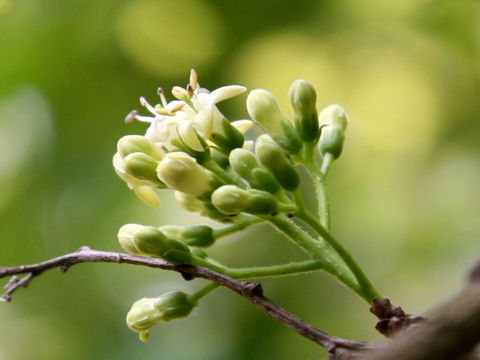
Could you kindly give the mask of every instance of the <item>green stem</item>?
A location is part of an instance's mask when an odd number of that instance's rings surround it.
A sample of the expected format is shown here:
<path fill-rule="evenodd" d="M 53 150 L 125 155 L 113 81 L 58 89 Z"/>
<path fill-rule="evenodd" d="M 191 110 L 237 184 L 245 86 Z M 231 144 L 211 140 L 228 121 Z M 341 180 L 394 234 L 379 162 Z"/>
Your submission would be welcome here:
<path fill-rule="evenodd" d="M 214 160 L 211 159 L 207 159 L 203 164 L 203 166 L 214 173 L 226 184 L 232 184 L 237 186 L 241 188 L 246 188 L 246 185 L 244 181 L 239 177 L 235 174 L 230 173 L 217 164 Z"/>
<path fill-rule="evenodd" d="M 219 229 L 213 230 L 213 237 L 216 239 L 220 238 L 245 229 L 252 226 L 259 224 L 264 221 L 262 219 L 255 216 L 247 215 L 241 215 L 235 224 Z"/>
<path fill-rule="evenodd" d="M 374 287 L 363 271 L 349 252 L 346 247 L 333 237 L 327 229 L 321 224 L 308 212 L 303 212 L 296 215 L 307 224 L 321 236 L 336 252 L 342 259 L 349 268 L 357 280 L 362 290 L 363 296 L 369 303 L 374 299 L 380 299 L 384 298 L 380 294 Z"/>
<path fill-rule="evenodd" d="M 318 214 L 321 224 L 330 230 L 330 205 L 326 183 L 326 176 L 333 160 L 334 160 L 330 153 L 325 154 L 322 163 L 322 168 L 320 169 L 315 159 L 315 155 L 316 143 L 307 143 L 305 146 L 301 157 L 295 159 L 299 162 L 304 165 L 312 180 L 318 203 Z"/>
<path fill-rule="evenodd" d="M 351 271 L 347 268 L 342 260 L 326 246 L 325 241 L 321 239 L 315 240 L 307 233 L 291 221 L 283 216 L 270 217 L 266 217 L 266 220 L 295 243 L 300 246 L 316 260 L 322 261 L 327 265 L 324 270 L 331 274 L 348 287 L 354 291 L 368 302 L 371 300 L 361 285 L 353 275 Z"/>
<path fill-rule="evenodd" d="M 201 288 L 188 296 L 189 301 L 193 304 L 195 304 L 203 297 L 215 289 L 219 287 L 220 284 L 214 282 L 210 282 L 210 283 Z"/>
<path fill-rule="evenodd" d="M 329 262 L 323 259 L 319 260 L 309 260 L 277 265 L 242 268 L 229 268 L 217 262 L 213 262 L 205 259 L 195 258 L 194 263 L 195 265 L 202 266 L 239 280 L 266 278 L 275 278 L 300 274 L 320 270 L 328 271 L 330 267 Z"/>
<path fill-rule="evenodd" d="M 323 157 L 322 163 L 321 166 L 320 171 L 322 178 L 322 179 L 326 179 L 327 176 L 330 169 L 331 165 L 335 159 L 331 153 L 325 153 Z"/>
<path fill-rule="evenodd" d="M 325 270 L 327 266 L 324 261 L 314 260 L 305 260 L 307 261 L 296 262 L 278 265 L 245 268 L 241 269 L 228 269 L 228 275 L 236 279 L 240 279 L 244 280 L 248 279 L 275 278 L 294 275 L 311 272 L 319 270 Z"/>

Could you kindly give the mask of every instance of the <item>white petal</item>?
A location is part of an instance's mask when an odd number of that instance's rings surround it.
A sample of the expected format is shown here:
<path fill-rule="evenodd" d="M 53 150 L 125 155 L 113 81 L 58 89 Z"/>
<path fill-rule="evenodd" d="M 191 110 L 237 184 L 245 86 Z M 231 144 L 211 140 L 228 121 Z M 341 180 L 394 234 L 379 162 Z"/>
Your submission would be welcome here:
<path fill-rule="evenodd" d="M 184 122 L 183 124 L 178 127 L 178 129 L 181 139 L 187 146 L 196 151 L 202 152 L 205 150 L 202 145 L 194 128 L 193 127 L 193 123 L 191 122 Z"/>
<path fill-rule="evenodd" d="M 238 85 L 231 85 L 227 86 L 221 87 L 213 91 L 210 95 L 210 99 L 211 103 L 215 104 L 225 100 L 236 96 L 246 91 L 247 89 L 246 87 Z"/>
<path fill-rule="evenodd" d="M 158 207 L 161 203 L 159 198 L 155 191 L 152 187 L 146 186 L 137 186 L 133 189 L 138 198 L 140 198 L 142 201 L 151 206 Z"/>
<path fill-rule="evenodd" d="M 212 106 L 208 106 L 201 110 L 196 116 L 194 120 L 194 122 L 197 128 L 202 131 L 204 135 L 207 139 L 211 134 L 213 130 L 214 124 L 213 108 Z"/>
<path fill-rule="evenodd" d="M 251 127 L 253 125 L 253 121 L 249 120 L 239 120 L 231 122 L 232 127 L 233 126 L 243 134 L 245 134 Z"/>

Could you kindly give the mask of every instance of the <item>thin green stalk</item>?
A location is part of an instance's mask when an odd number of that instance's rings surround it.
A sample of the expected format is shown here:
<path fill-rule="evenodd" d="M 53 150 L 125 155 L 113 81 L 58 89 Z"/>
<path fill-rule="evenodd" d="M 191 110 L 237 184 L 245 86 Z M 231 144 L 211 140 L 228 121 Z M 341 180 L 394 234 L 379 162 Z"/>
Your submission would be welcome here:
<path fill-rule="evenodd" d="M 205 259 L 195 258 L 193 263 L 196 265 L 206 267 L 230 277 L 240 280 L 267 278 L 275 278 L 294 275 L 321 270 L 327 271 L 330 267 L 329 262 L 324 259 L 318 260 L 309 260 L 277 265 L 240 268 L 229 268 L 216 262 L 213 262 Z"/>
<path fill-rule="evenodd" d="M 255 216 L 247 215 L 242 215 L 239 221 L 232 225 L 219 229 L 213 230 L 213 237 L 216 239 L 220 238 L 245 229 L 252 226 L 262 223 L 264 221 L 260 218 Z"/>
<path fill-rule="evenodd" d="M 316 143 L 310 143 L 305 145 L 304 151 L 301 157 L 296 160 L 304 165 L 312 180 L 318 203 L 318 216 L 323 226 L 330 230 L 330 204 L 326 182 L 326 176 L 333 160 L 332 154 L 326 154 L 323 159 L 322 164 L 322 168 L 320 169 L 315 159 L 315 155 Z"/>
<path fill-rule="evenodd" d="M 355 260 L 343 244 L 342 244 L 321 224 L 308 212 L 303 212 L 296 215 L 307 224 L 321 236 L 336 252 L 350 269 L 357 280 L 364 294 L 364 298 L 370 302 L 374 299 L 381 299 L 383 298 L 377 290 L 376 290 Z"/>
<path fill-rule="evenodd" d="M 241 269 L 228 269 L 228 275 L 236 279 L 240 279 L 244 280 L 248 279 L 275 278 L 294 275 L 311 272 L 319 270 L 323 270 L 327 267 L 324 261 L 314 260 L 305 260 L 307 261 L 296 262 L 278 265 L 256 267 L 252 267 Z"/>
<path fill-rule="evenodd" d="M 224 183 L 228 184 L 232 184 L 237 186 L 241 188 L 246 188 L 246 184 L 245 183 L 240 177 L 235 174 L 230 173 L 217 164 L 214 160 L 210 159 L 207 159 L 203 164 L 203 166 L 217 175 Z"/>
<path fill-rule="evenodd" d="M 321 260 L 330 265 L 324 269 L 354 291 L 368 302 L 371 302 L 370 295 L 363 288 L 352 272 L 345 266 L 344 262 L 333 253 L 331 249 L 328 248 L 322 239 L 317 240 L 312 238 L 310 235 L 284 216 L 280 215 L 281 216 L 270 217 L 266 217 L 266 220 L 295 243 L 300 246 L 316 260 Z"/>
<path fill-rule="evenodd" d="M 188 296 L 189 301 L 193 304 L 195 304 L 203 297 L 215 289 L 218 288 L 220 284 L 219 284 L 215 282 L 210 282 L 210 283 L 201 288 Z"/>

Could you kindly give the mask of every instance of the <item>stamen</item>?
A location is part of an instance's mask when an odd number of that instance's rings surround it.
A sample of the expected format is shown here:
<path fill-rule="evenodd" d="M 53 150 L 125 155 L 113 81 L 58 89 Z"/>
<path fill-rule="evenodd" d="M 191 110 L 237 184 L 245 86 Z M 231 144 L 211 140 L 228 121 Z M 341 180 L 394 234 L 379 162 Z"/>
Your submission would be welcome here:
<path fill-rule="evenodd" d="M 186 90 L 178 86 L 174 86 L 172 89 L 172 95 L 176 98 L 180 100 L 185 100 L 185 98 L 188 98 L 188 95 Z"/>
<path fill-rule="evenodd" d="M 156 110 L 159 115 L 165 115 L 169 116 L 172 115 L 171 111 L 169 109 L 165 108 L 161 108 Z"/>
<path fill-rule="evenodd" d="M 190 74 L 189 84 L 192 89 L 195 90 L 197 88 L 198 84 L 198 76 L 195 70 L 193 69 L 191 69 Z"/>
<path fill-rule="evenodd" d="M 141 96 L 140 99 L 140 104 L 148 109 L 153 115 L 157 115 L 157 113 L 154 107 L 148 103 L 148 101 L 144 98 L 146 97 Z"/>
<path fill-rule="evenodd" d="M 186 88 L 188 98 L 190 99 L 193 97 L 194 91 L 194 89 L 189 83 Z"/>
<path fill-rule="evenodd" d="M 179 102 L 177 104 L 173 106 L 170 110 L 171 113 L 174 113 L 182 109 L 185 105 L 185 103 Z"/>
<path fill-rule="evenodd" d="M 159 87 L 157 90 L 157 92 L 161 100 L 162 106 L 165 107 L 166 107 L 168 103 L 167 103 L 163 88 Z"/>
<path fill-rule="evenodd" d="M 126 123 L 130 123 L 134 121 L 135 120 L 137 115 L 138 115 L 138 111 L 137 110 L 133 110 L 128 114 L 127 115 L 124 120 Z"/>

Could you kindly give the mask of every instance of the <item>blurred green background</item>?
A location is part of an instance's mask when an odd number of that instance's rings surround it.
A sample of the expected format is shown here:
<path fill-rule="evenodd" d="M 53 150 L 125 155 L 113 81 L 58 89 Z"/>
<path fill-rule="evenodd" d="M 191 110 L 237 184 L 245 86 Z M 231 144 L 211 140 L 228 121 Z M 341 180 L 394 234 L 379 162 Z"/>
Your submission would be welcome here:
<path fill-rule="evenodd" d="M 168 192 L 162 194 L 163 206 L 155 210 L 141 203 L 115 175 L 110 162 L 120 135 L 145 132 L 142 124 L 123 124 L 123 117 L 138 105 L 140 94 L 155 103 L 156 86 L 186 85 L 191 66 L 199 73 L 201 86 L 212 89 L 228 83 L 267 88 L 276 94 L 288 114 L 287 93 L 290 82 L 299 77 L 310 79 L 318 89 L 319 107 L 340 102 L 351 116 L 344 153 L 331 171 L 330 186 L 333 209 L 333 231 L 347 244 L 381 292 L 408 311 L 419 314 L 463 284 L 466 271 L 479 254 L 480 162 L 480 1 L 432 1 L 330 0 L 326 1 L 102 0 L 92 1 L 0 0 L 0 264 L 6 266 L 40 261 L 87 245 L 93 248 L 120 251 L 115 234 L 123 223 L 138 222 L 151 225 L 200 223 L 204 220 L 181 211 Z M 53 270 L 34 281 L 28 289 L 16 292 L 12 303 L 0 304 L 0 360 L 87 359 L 209 359 L 325 359 L 325 351 L 264 315 L 240 297 L 222 288 L 207 298 L 190 318 L 155 327 L 150 341 L 142 344 L 125 325 L 124 317 L 132 302 L 141 297 L 157 295 L 172 288 L 195 289 L 202 281 L 184 282 L 179 275 L 124 265 L 92 264 L 74 266 L 65 275 Z M 366 304 L 322 273 L 263 282 L 268 297 L 325 331 L 356 340 L 379 340 Z M 240 237 L 225 238 L 212 253 L 231 266 L 270 264 L 301 258 L 299 251 L 264 227 Z M 222 110 L 233 119 L 245 118 L 244 97 L 223 103 Z"/>

